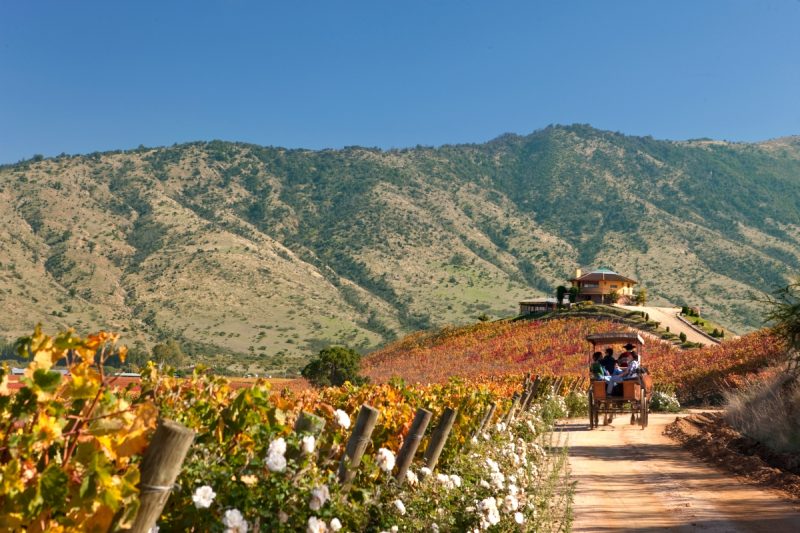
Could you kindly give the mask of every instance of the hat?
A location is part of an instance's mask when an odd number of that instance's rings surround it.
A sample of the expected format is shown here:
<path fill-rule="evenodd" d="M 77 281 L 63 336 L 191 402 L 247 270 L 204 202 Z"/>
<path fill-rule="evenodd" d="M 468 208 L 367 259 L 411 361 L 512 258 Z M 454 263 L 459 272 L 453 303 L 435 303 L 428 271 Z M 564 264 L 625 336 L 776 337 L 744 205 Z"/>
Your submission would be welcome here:
<path fill-rule="evenodd" d="M 630 350 L 634 348 L 634 345 L 633 345 L 629 343 L 623 346 L 626 350 Z"/>

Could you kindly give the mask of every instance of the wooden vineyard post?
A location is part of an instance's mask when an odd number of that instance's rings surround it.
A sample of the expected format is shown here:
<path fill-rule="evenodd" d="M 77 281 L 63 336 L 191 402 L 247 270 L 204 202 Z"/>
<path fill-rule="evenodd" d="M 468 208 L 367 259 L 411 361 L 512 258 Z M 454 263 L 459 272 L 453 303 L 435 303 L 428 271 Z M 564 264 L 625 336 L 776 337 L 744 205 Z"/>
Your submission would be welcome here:
<path fill-rule="evenodd" d="M 563 377 L 558 377 L 553 385 L 553 390 L 552 388 L 553 395 L 560 395 L 560 393 L 563 381 Z"/>
<path fill-rule="evenodd" d="M 533 395 L 533 388 L 530 384 L 527 389 L 523 393 L 522 398 L 520 404 L 520 411 L 522 412 L 526 411 L 529 404 Z"/>
<path fill-rule="evenodd" d="M 320 436 L 325 426 L 325 421 L 323 418 L 305 411 L 301 411 L 296 420 L 294 426 L 294 432 L 299 435 L 303 434 L 312 436 L 316 439 Z M 287 457 L 297 460 L 302 456 L 303 452 L 299 450 L 292 449 L 287 451 Z M 318 457 L 319 452 L 319 448 L 315 446 L 314 452 L 312 452 L 312 457 Z"/>
<path fill-rule="evenodd" d="M 496 409 L 496 403 L 492 402 L 486 409 L 482 418 L 480 422 L 473 435 L 473 437 L 478 436 L 483 430 L 490 421 Z"/>
<path fill-rule="evenodd" d="M 295 433 L 307 433 L 317 437 L 322 433 L 325 425 L 325 421 L 323 418 L 305 411 L 301 411 L 295 423 L 294 428 Z"/>
<path fill-rule="evenodd" d="M 523 407 L 526 411 L 530 409 L 533 404 L 536 397 L 538 393 L 539 386 L 541 382 L 540 378 L 537 374 L 531 386 L 531 392 L 527 404 Z"/>
<path fill-rule="evenodd" d="M 406 474 L 412 462 L 427 427 L 432 417 L 432 413 L 425 409 L 419 408 L 416 413 L 406 438 L 398 453 L 396 462 L 398 469 L 395 478 L 399 484 L 403 484 L 405 480 Z"/>
<path fill-rule="evenodd" d="M 512 403 L 506 415 L 503 420 L 506 425 L 513 421 L 513 418 L 520 401 L 520 393 L 515 392 L 512 397 Z"/>
<path fill-rule="evenodd" d="M 426 465 L 430 470 L 434 470 L 456 418 L 457 410 L 447 407 L 440 417 L 424 455 Z"/>
<path fill-rule="evenodd" d="M 173 420 L 160 420 L 142 460 L 140 468 L 140 506 L 133 524 L 131 531 L 135 533 L 147 533 L 156 523 L 161 514 L 179 474 L 184 460 L 195 437 L 195 432 Z"/>
<path fill-rule="evenodd" d="M 349 488 L 366 448 L 370 442 L 370 438 L 376 424 L 379 413 L 377 410 L 370 406 L 363 404 L 360 409 L 352 434 L 346 445 L 345 453 L 341 460 L 338 472 L 338 479 L 345 489 Z"/>

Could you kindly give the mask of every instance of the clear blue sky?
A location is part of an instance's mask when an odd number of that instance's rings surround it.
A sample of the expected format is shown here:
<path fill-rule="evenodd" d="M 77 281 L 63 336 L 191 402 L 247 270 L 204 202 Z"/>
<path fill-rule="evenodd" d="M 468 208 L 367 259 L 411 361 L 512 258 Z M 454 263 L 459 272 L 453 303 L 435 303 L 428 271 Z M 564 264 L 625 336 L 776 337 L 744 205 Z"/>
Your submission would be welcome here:
<path fill-rule="evenodd" d="M 8 1 L 0 3 L 0 162 L 12 162 L 37 154 L 79 153 L 199 140 L 222 139 L 292 147 L 322 148 L 355 145 L 390 147 L 485 141 L 505 132 L 528 133 L 552 123 L 588 123 L 600 128 L 670 139 L 705 137 L 749 141 L 800 133 L 800 2 L 795 0 L 587 1 L 364 1 L 116 1 Z"/>

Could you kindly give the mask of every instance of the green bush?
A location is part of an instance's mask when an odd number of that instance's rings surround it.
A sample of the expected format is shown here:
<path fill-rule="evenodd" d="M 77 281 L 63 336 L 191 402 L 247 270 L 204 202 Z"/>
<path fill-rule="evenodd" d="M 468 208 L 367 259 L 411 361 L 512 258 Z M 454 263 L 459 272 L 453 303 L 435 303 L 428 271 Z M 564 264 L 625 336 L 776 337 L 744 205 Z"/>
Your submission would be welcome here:
<path fill-rule="evenodd" d="M 320 387 L 333 386 L 339 386 L 348 381 L 356 385 L 367 383 L 368 379 L 359 375 L 361 356 L 352 349 L 341 346 L 333 346 L 321 350 L 317 356 L 302 369 L 301 375 L 315 385 Z"/>
<path fill-rule="evenodd" d="M 565 398 L 565 402 L 569 418 L 570 417 L 575 417 L 588 416 L 588 398 L 586 393 L 582 392 L 572 391 Z"/>

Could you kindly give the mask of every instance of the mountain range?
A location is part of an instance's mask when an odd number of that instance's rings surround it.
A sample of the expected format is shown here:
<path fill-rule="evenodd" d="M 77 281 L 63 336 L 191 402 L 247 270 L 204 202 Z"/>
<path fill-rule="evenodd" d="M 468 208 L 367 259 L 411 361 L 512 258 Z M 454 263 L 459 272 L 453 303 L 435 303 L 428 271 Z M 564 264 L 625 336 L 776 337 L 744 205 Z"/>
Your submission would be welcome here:
<path fill-rule="evenodd" d="M 0 335 L 9 339 L 29 332 L 38 321 L 50 330 L 70 326 L 84 332 L 106 327 L 123 333 L 124 340 L 141 351 L 173 338 L 189 353 L 219 368 L 239 372 L 293 373 L 315 352 L 332 342 L 366 350 L 413 330 L 515 314 L 520 298 L 551 294 L 580 268 L 606 266 L 638 280 L 654 304 L 697 305 L 705 315 L 740 333 L 762 326 L 763 309 L 757 298 L 792 280 L 800 263 L 800 136 L 747 144 L 710 140 L 668 141 L 598 130 L 586 125 L 551 126 L 525 136 L 506 134 L 486 143 L 388 150 L 357 147 L 316 151 L 217 141 L 27 160 L 0 168 Z"/>

